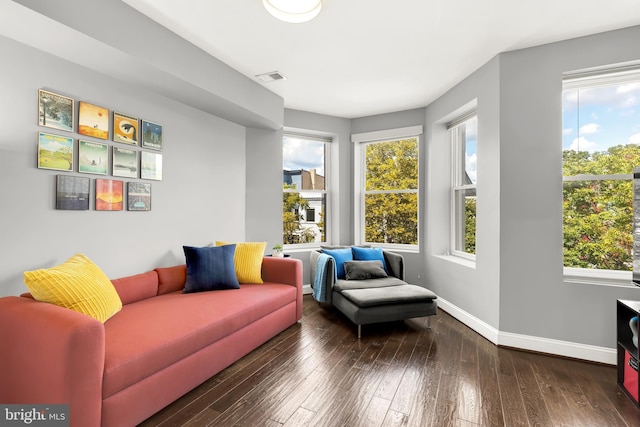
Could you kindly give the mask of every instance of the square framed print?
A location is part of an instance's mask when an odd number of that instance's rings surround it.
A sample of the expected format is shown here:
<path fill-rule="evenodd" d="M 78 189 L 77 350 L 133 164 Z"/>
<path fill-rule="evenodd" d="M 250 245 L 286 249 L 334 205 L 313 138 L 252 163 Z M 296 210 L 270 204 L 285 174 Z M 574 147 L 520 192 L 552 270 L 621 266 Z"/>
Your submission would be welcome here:
<path fill-rule="evenodd" d="M 143 151 L 141 153 L 141 179 L 162 180 L 162 154 Z"/>
<path fill-rule="evenodd" d="M 113 141 L 133 145 L 138 145 L 138 129 L 139 123 L 137 117 L 113 111 Z"/>
<path fill-rule="evenodd" d="M 38 89 L 38 109 L 39 125 L 42 126 L 70 132 L 74 132 L 74 99 L 58 94 L 41 89 Z"/>
<path fill-rule="evenodd" d="M 78 133 L 83 135 L 105 140 L 109 138 L 108 132 L 109 126 L 109 110 L 106 108 L 94 105 L 86 102 L 80 101 L 78 107 Z"/>
<path fill-rule="evenodd" d="M 162 150 L 163 146 L 163 129 L 162 125 L 141 119 L 142 139 L 141 144 L 143 148 L 148 148 L 158 150 Z"/>
<path fill-rule="evenodd" d="M 138 178 L 138 151 L 127 148 L 113 146 L 112 151 L 112 175 L 115 177 L 119 177 Z"/>
<path fill-rule="evenodd" d="M 151 211 L 151 183 L 137 182 L 127 182 L 127 209 L 130 211 Z"/>
<path fill-rule="evenodd" d="M 96 202 L 95 209 L 101 211 L 119 211 L 123 210 L 123 181 L 106 179 L 96 179 Z"/>
<path fill-rule="evenodd" d="M 83 140 L 79 140 L 78 145 L 78 172 L 103 175 L 107 175 L 109 170 L 109 161 L 108 146 L 107 144 L 88 141 Z"/>
<path fill-rule="evenodd" d="M 73 138 L 40 132 L 38 134 L 38 168 L 65 171 L 73 171 L 74 165 L 74 147 Z"/>
<path fill-rule="evenodd" d="M 89 210 L 89 205 L 90 180 L 89 178 L 66 175 L 56 175 L 56 209 L 63 210 Z"/>

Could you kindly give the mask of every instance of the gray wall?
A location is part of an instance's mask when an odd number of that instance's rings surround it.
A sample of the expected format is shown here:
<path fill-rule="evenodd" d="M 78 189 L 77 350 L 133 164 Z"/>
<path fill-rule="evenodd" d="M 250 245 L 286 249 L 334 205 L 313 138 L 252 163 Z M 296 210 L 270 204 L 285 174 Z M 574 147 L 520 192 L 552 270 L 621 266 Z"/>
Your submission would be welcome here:
<path fill-rule="evenodd" d="M 500 245 L 501 272 L 500 283 L 500 329 L 504 331 L 608 347 L 615 346 L 615 302 L 617 298 L 640 299 L 640 289 L 563 282 L 562 259 L 561 104 L 561 72 L 640 59 L 640 26 L 503 54 L 500 61 L 500 126 L 501 148 L 500 162 L 501 222 Z"/>
<path fill-rule="evenodd" d="M 133 85 L 103 75 L 0 36 L 0 50 L 6 58 L 20 58 L 0 69 L 0 79 L 4 82 L 0 116 L 0 179 L 4 186 L 0 212 L 0 233 L 2 240 L 0 263 L 0 295 L 14 295 L 26 290 L 22 278 L 22 271 L 52 266 L 79 251 L 93 259 L 111 278 L 142 272 L 156 267 L 183 263 L 182 245 L 206 245 L 218 240 L 245 240 L 246 187 L 246 128 Z M 163 162 L 164 176 L 162 181 L 147 181 L 152 183 L 152 210 L 148 212 L 97 212 L 92 199 L 90 211 L 55 211 L 55 176 L 58 172 L 37 168 L 37 131 L 44 131 L 77 137 L 78 135 L 37 126 L 37 92 L 38 88 L 45 88 L 74 98 L 132 114 L 163 124 L 164 136 Z M 100 176 L 74 173 L 92 179 L 91 198 L 95 197 L 94 179 Z M 252 189 L 260 193 L 256 182 Z M 273 228 L 267 221 L 264 228 Z"/>
<path fill-rule="evenodd" d="M 494 58 L 442 97 L 427 107 L 427 129 L 426 206 L 425 213 L 427 226 L 423 235 L 426 285 L 442 298 L 497 329 L 499 325 L 500 243 L 500 173 L 499 96 L 499 58 Z M 450 165 L 451 145 L 446 123 L 461 113 L 468 112 L 470 103 L 477 103 L 478 127 L 478 160 L 476 261 L 475 266 L 469 263 L 461 263 L 458 258 L 446 256 L 450 243 L 450 186 L 451 178 Z"/>
<path fill-rule="evenodd" d="M 271 249 L 277 243 L 282 243 L 282 138 L 282 130 L 275 131 L 247 128 L 246 179 L 245 194 L 239 193 L 239 197 L 245 197 L 246 203 L 245 221 L 246 225 L 246 241 L 267 241 L 267 253 L 271 253 Z"/>

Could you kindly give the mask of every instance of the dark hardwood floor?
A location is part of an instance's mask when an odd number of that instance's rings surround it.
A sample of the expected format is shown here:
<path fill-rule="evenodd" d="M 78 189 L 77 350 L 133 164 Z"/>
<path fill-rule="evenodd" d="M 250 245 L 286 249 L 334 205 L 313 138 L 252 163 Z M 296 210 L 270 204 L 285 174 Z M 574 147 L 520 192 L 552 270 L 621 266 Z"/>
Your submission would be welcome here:
<path fill-rule="evenodd" d="M 432 319 L 428 330 L 424 318 L 363 327 L 363 339 L 356 339 L 356 327 L 340 314 L 320 307 L 309 296 L 305 296 L 303 319 L 259 348 L 145 421 L 142 426 L 379 426 L 608 426 L 640 426 L 640 412 L 617 387 L 614 367 L 497 347 L 441 310 Z"/>

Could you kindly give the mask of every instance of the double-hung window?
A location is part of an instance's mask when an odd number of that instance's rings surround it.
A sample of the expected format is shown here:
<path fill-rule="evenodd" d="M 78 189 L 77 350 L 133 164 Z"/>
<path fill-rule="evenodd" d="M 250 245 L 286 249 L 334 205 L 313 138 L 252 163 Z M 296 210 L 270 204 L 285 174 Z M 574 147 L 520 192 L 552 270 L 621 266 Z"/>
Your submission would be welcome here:
<path fill-rule="evenodd" d="M 356 152 L 360 154 L 356 157 L 356 192 L 359 196 L 359 201 L 356 207 L 356 222 L 357 232 L 356 239 L 358 243 L 370 243 L 391 246 L 397 245 L 418 246 L 418 236 L 419 134 L 423 131 L 421 126 L 353 135 L 353 141 L 357 143 Z"/>
<path fill-rule="evenodd" d="M 476 252 L 476 222 L 477 178 L 477 116 L 475 112 L 470 112 L 447 124 L 450 133 L 451 143 L 451 211 L 452 215 L 451 222 L 451 254 L 467 258 L 474 259 Z"/>
<path fill-rule="evenodd" d="M 612 69 L 568 73 L 563 76 L 562 117 L 563 124 L 562 143 L 563 175 L 563 235 L 565 276 L 592 276 L 624 280 L 629 273 L 620 274 L 632 269 L 633 228 L 633 169 L 640 165 L 640 65 L 631 65 Z"/>
<path fill-rule="evenodd" d="M 299 245 L 325 242 L 327 225 L 327 191 L 326 160 L 331 139 L 307 135 L 301 135 L 285 133 L 283 139 L 283 244 L 288 245 Z"/>

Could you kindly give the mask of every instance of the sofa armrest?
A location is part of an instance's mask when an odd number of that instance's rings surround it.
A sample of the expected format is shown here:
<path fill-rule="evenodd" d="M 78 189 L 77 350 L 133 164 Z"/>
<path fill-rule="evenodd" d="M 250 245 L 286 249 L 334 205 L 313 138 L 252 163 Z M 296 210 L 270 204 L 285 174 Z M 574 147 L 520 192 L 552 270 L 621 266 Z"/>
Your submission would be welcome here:
<path fill-rule="evenodd" d="M 387 251 L 383 251 L 383 253 L 389 274 L 393 276 L 402 280 L 405 280 L 404 259 L 402 255 Z"/>
<path fill-rule="evenodd" d="M 11 296 L 0 298 L 0 379 L 0 402 L 30 404 L 69 404 L 71 426 L 99 426 L 101 421 L 102 387 L 105 353 L 105 336 L 103 324 L 88 316 L 68 309 L 22 297 Z"/>
<path fill-rule="evenodd" d="M 302 260 L 291 258 L 269 257 L 263 257 L 262 270 L 262 277 L 263 281 L 268 282 L 285 284 L 293 286 L 297 288 L 297 320 L 302 319 L 303 271 Z"/>

